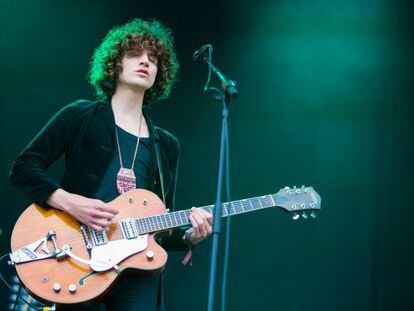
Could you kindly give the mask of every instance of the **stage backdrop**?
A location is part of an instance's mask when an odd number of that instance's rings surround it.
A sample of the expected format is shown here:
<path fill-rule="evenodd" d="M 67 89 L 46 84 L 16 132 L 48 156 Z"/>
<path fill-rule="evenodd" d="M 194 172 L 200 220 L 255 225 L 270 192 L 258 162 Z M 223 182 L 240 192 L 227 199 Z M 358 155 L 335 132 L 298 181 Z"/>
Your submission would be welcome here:
<path fill-rule="evenodd" d="M 86 82 L 89 61 L 93 51 L 111 26 L 124 23 L 135 17 L 157 19 L 172 29 L 181 66 L 179 81 L 168 100 L 153 105 L 151 113 L 154 122 L 178 136 L 182 147 L 176 204 L 181 209 L 213 203 L 215 199 L 220 125 L 220 105 L 202 91 L 206 77 L 206 68 L 191 61 L 192 52 L 206 42 L 214 45 L 214 63 L 239 84 L 240 98 L 231 105 L 229 123 L 231 150 L 231 190 L 233 199 L 273 193 L 285 186 L 312 185 L 322 196 L 322 211 L 316 220 L 295 220 L 278 208 L 233 218 L 228 281 L 228 310 L 413 310 L 413 260 L 412 225 L 414 210 L 410 199 L 413 167 L 412 125 L 413 109 L 413 6 L 402 2 L 389 0 L 367 1 L 352 0 L 342 1 L 160 1 L 1 1 L 0 86 L 1 161 L 0 168 L 2 206 L 1 217 L 1 253 L 9 253 L 9 239 L 14 222 L 29 202 L 7 182 L 11 162 L 56 111 L 65 105 L 80 98 L 94 99 L 93 89 Z M 210 239 L 194 249 L 193 267 L 179 265 L 183 253 L 171 253 L 166 273 L 169 310 L 204 310 L 207 304 Z M 49 172 L 58 180 L 64 166 L 61 159 Z M 1 308 L 7 305 L 7 291 L 1 286 Z M 2 264 L 1 271 L 10 279 L 12 270 Z"/>

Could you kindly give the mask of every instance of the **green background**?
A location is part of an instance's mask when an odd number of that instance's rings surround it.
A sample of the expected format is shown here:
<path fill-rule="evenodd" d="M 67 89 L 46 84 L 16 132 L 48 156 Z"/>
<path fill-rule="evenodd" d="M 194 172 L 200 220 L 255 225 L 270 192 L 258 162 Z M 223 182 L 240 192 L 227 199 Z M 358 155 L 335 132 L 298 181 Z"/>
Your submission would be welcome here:
<path fill-rule="evenodd" d="M 228 283 L 228 310 L 413 310 L 413 230 L 414 208 L 411 197 L 413 166 L 413 33 L 413 6 L 407 2 L 386 0 L 366 1 L 201 1 L 39 1 L 1 1 L 0 79 L 1 169 L 2 217 L 1 254 L 9 252 L 10 232 L 19 214 L 29 203 L 7 180 L 11 162 L 54 113 L 63 106 L 79 98 L 94 99 L 93 91 L 86 81 L 89 60 L 94 49 L 113 25 L 122 24 L 135 17 L 158 19 L 173 30 L 181 69 L 178 82 L 169 99 L 152 107 L 152 117 L 156 124 L 174 133 L 180 140 L 182 148 L 176 203 L 178 209 L 210 204 L 215 200 L 221 108 L 209 95 L 202 94 L 207 69 L 190 61 L 192 52 L 205 42 L 214 44 L 214 63 L 239 84 L 240 99 L 232 103 L 229 120 L 231 151 L 231 186 L 233 199 L 273 193 L 285 186 L 312 185 L 322 197 L 322 211 L 316 220 L 293 221 L 290 215 L 277 208 L 233 218 L 231 253 Z M 168 303 L 171 310 L 203 310 L 207 305 L 210 239 L 195 249 L 193 267 L 181 266 L 182 253 L 171 253 L 166 274 Z M 58 179 L 64 162 L 60 161 L 50 171 Z M 1 286 L 1 306 L 7 305 L 7 291 Z M 8 278 L 13 270 L 2 265 L 1 270 Z"/>

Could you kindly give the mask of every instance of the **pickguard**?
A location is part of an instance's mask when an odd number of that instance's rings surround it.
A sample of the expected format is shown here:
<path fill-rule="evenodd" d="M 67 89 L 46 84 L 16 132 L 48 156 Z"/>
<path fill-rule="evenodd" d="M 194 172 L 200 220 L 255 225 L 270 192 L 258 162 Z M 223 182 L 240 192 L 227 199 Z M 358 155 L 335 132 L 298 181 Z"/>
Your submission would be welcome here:
<path fill-rule="evenodd" d="M 94 246 L 91 251 L 91 261 L 92 263 L 90 266 L 93 271 L 99 272 L 106 271 L 112 268 L 123 260 L 132 255 L 142 251 L 147 248 L 148 243 L 147 239 L 149 234 L 145 234 L 133 239 L 123 239 L 111 241 L 104 245 Z M 98 264 L 96 265 L 92 264 L 94 263 Z"/>

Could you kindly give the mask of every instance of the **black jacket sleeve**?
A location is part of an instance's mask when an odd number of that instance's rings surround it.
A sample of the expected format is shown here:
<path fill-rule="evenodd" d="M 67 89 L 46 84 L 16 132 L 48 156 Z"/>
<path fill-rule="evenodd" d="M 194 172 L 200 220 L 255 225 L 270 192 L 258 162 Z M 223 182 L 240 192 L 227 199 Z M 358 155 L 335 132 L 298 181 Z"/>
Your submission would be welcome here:
<path fill-rule="evenodd" d="M 64 107 L 54 115 L 40 131 L 30 142 L 13 162 L 9 174 L 9 179 L 12 185 L 18 189 L 33 202 L 45 207 L 49 207 L 45 202 L 52 192 L 60 188 L 60 184 L 53 179 L 46 172 L 49 166 L 65 152 L 76 134 L 76 120 L 75 116 L 77 109 L 76 102 Z"/>
<path fill-rule="evenodd" d="M 189 246 L 182 238 L 185 232 L 190 226 L 182 226 L 171 231 L 166 234 L 161 234 L 158 241 L 162 247 L 168 251 L 183 251 L 188 250 Z M 172 150 L 174 150 L 174 155 L 172 163 L 172 180 L 170 188 L 166 196 L 165 201 L 166 208 L 168 208 L 172 211 L 174 211 L 175 203 L 175 197 L 177 180 L 179 163 L 180 150 L 180 146 L 179 141 L 175 137 L 171 137 L 170 145 Z"/>

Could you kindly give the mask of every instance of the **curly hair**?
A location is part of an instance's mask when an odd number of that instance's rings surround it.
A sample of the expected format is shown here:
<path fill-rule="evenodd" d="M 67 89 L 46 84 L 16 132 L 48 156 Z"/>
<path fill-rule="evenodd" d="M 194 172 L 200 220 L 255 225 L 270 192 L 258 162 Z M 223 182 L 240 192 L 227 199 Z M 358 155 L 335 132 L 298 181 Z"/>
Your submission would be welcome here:
<path fill-rule="evenodd" d="M 137 18 L 121 26 L 116 26 L 111 29 L 102 42 L 95 50 L 91 60 L 88 80 L 94 88 L 99 99 L 108 100 L 112 97 L 116 89 L 118 76 L 122 69 L 122 59 L 124 55 L 139 55 L 145 50 L 149 55 L 158 58 L 157 64 L 158 70 L 154 85 L 145 92 L 144 99 L 144 105 L 167 98 L 176 79 L 179 64 L 173 46 L 174 44 L 171 30 L 155 20 L 145 21 Z"/>

